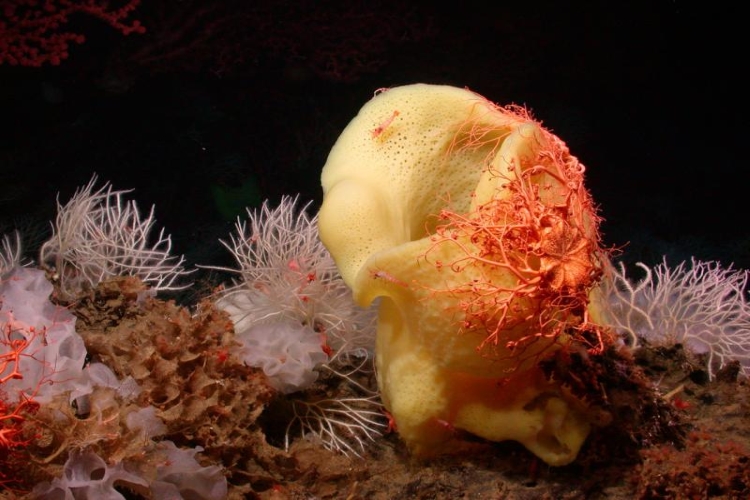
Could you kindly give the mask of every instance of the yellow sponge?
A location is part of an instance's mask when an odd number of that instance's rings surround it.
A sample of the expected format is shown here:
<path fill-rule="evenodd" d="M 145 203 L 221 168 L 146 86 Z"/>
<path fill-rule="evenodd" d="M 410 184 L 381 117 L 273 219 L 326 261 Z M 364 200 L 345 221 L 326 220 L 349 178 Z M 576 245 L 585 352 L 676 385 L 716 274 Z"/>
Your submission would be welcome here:
<path fill-rule="evenodd" d="M 332 149 L 322 173 L 324 198 L 319 217 L 320 234 L 356 299 L 363 307 L 380 297 L 376 358 L 379 389 L 403 439 L 414 453 L 424 455 L 450 451 L 462 445 L 455 440 L 457 428 L 494 441 L 517 440 L 552 466 L 572 462 L 591 427 L 583 404 L 545 376 L 538 364 L 578 340 L 589 326 L 584 315 L 589 290 L 599 275 L 598 219 L 582 182 L 583 167 L 568 153 L 564 143 L 533 121 L 523 110 L 503 108 L 468 90 L 449 86 L 417 84 L 390 89 L 375 96 L 347 126 Z"/>
<path fill-rule="evenodd" d="M 469 195 L 477 186 L 481 173 L 477 167 L 487 155 L 487 149 L 460 150 L 452 134 L 445 131 L 456 130 L 469 121 L 476 121 L 494 129 L 493 135 L 509 134 L 517 119 L 492 112 L 493 105 L 477 94 L 456 87 L 421 84 L 415 84 L 386 90 L 368 102 L 346 128 L 330 152 L 321 179 L 326 201 L 321 210 L 321 238 L 337 249 L 335 258 L 345 282 L 351 286 L 357 273 L 369 256 L 402 243 L 423 238 L 430 228 L 429 216 L 438 213 L 449 192 L 459 210 L 469 208 Z M 346 252 L 336 241 L 346 241 Z M 329 215 L 328 210 L 345 211 Z"/>

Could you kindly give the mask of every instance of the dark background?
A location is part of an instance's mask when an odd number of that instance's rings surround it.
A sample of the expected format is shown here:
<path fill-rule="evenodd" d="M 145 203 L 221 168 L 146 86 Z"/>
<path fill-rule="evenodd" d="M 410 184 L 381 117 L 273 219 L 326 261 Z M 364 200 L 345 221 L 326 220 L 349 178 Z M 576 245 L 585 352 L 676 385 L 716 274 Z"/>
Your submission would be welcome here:
<path fill-rule="evenodd" d="M 521 104 L 566 142 L 587 168 L 587 182 L 604 218 L 604 241 L 609 245 L 625 245 L 623 259 L 656 264 L 666 254 L 672 264 L 692 256 L 750 268 L 750 243 L 747 221 L 746 99 L 747 33 L 744 17 L 729 2 L 695 3 L 661 0 L 646 2 L 530 2 L 460 3 L 359 1 L 335 2 L 165 0 L 145 2 L 130 16 L 146 25 L 147 33 L 125 36 L 96 18 L 72 16 L 69 28 L 87 36 L 61 65 L 38 68 L 0 65 L 0 108 L 4 132 L 0 136 L 0 232 L 21 229 L 32 257 L 55 214 L 55 194 L 64 202 L 95 173 L 118 189 L 135 188 L 132 194 L 144 211 L 154 204 L 158 223 L 173 235 L 175 253 L 185 254 L 191 264 L 231 264 L 217 239 L 229 237 L 236 215 L 268 198 L 274 205 L 284 193 L 320 204 L 319 172 L 337 136 L 377 88 L 420 82 L 450 84 L 471 89 L 500 104 Z"/>

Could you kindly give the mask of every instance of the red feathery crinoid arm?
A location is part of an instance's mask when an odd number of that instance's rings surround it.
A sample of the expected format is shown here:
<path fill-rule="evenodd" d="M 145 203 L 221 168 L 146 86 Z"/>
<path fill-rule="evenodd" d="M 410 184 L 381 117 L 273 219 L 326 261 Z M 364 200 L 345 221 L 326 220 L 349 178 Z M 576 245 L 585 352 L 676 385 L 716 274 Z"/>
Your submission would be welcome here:
<path fill-rule="evenodd" d="M 604 251 L 600 246 L 599 219 L 590 194 L 584 187 L 584 167 L 569 151 L 564 142 L 534 122 L 525 111 L 514 108 L 495 108 L 518 122 L 536 125 L 531 156 L 503 160 L 501 169 L 494 158 L 503 154 L 502 146 L 508 135 L 493 134 L 491 130 L 478 130 L 468 122 L 455 143 L 457 148 L 483 147 L 489 150 L 485 175 L 495 186 L 488 199 L 479 201 L 468 213 L 458 213 L 446 208 L 437 216 L 441 222 L 432 237 L 433 244 L 424 256 L 427 261 L 438 246 L 453 245 L 457 251 L 452 262 L 431 260 L 438 269 L 450 268 L 453 272 L 466 275 L 466 281 L 460 286 L 434 292 L 454 295 L 461 320 L 460 331 L 487 332 L 477 349 L 487 356 L 518 357 L 520 363 L 524 358 L 541 356 L 546 350 L 531 346 L 540 339 L 562 339 L 582 342 L 598 352 L 607 338 L 598 328 L 588 322 L 587 309 L 589 292 L 601 276 Z"/>

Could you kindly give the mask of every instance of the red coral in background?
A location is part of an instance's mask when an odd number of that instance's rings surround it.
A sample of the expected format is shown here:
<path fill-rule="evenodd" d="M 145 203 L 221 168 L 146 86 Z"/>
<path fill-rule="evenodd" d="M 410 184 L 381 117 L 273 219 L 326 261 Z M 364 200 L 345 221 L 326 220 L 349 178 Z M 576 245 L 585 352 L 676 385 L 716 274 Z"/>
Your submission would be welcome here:
<path fill-rule="evenodd" d="M 47 64 L 58 65 L 69 56 L 69 48 L 71 44 L 82 44 L 85 40 L 85 36 L 72 30 L 69 26 L 71 16 L 80 13 L 100 19 L 125 35 L 132 33 L 144 33 L 145 29 L 138 20 L 128 20 L 129 16 L 140 5 L 140 0 L 127 0 L 118 8 L 112 8 L 109 1 L 103 0 L 3 0 L 0 4 L 0 64 L 7 63 L 11 65 L 38 67 Z"/>
<path fill-rule="evenodd" d="M 119 47 L 110 64 L 118 71 L 160 74 L 176 71 L 207 72 L 219 77 L 281 69 L 288 78 L 301 80 L 313 77 L 328 81 L 351 83 L 369 73 L 373 73 L 387 63 L 389 52 L 395 47 L 434 36 L 436 30 L 433 17 L 408 2 L 388 4 L 377 0 L 353 0 L 333 5 L 327 2 L 302 2 L 291 0 L 228 0 L 220 3 L 195 0 L 163 0 L 143 7 L 142 21 L 149 26 L 149 35 Z"/>

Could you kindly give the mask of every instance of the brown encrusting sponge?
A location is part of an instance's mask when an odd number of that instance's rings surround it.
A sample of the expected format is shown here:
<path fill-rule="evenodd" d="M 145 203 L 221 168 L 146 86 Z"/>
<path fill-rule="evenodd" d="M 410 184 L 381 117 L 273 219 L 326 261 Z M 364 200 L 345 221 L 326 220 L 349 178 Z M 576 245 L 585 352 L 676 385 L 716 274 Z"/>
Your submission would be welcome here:
<path fill-rule="evenodd" d="M 170 301 L 165 301 L 147 296 L 146 287 L 135 277 L 108 280 L 70 306 L 78 318 L 77 329 L 85 341 L 91 364 L 103 363 L 112 369 L 119 381 L 114 388 L 97 387 L 85 404 L 85 413 L 63 401 L 55 405 L 46 405 L 36 416 L 34 426 L 39 435 L 30 448 L 34 460 L 41 464 L 35 481 L 58 476 L 70 450 L 86 446 L 112 462 L 125 460 L 131 466 L 154 470 L 155 460 L 145 444 L 143 435 L 158 434 L 156 441 L 169 440 L 179 447 L 202 448 L 199 458 L 206 465 L 221 464 L 231 489 L 237 494 L 266 489 L 294 472 L 294 460 L 281 450 L 268 445 L 256 420 L 274 394 L 261 370 L 245 366 L 235 357 L 232 325 L 225 314 L 213 307 L 209 300 L 201 301 L 194 314 Z M 133 424 L 134 415 L 146 408 L 155 408 L 155 418 L 141 417 L 139 424 Z M 149 425 L 160 429 L 142 429 Z"/>

